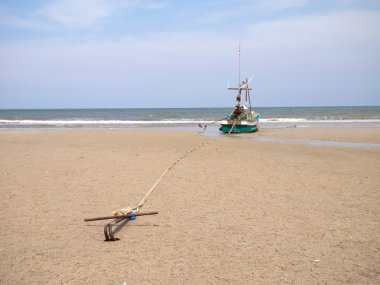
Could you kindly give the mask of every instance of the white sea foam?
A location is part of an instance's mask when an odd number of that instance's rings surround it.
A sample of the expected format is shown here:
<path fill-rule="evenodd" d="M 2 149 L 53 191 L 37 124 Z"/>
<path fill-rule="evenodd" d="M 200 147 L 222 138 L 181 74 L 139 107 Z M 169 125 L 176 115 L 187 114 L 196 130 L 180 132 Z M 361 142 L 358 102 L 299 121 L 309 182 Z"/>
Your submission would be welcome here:
<path fill-rule="evenodd" d="M 0 124 L 7 125 L 138 125 L 143 124 L 141 125 L 168 124 L 189 124 L 210 123 L 213 121 L 193 120 L 165 120 L 155 121 L 133 120 L 0 120 Z"/>
<path fill-rule="evenodd" d="M 206 124 L 212 123 L 214 121 L 206 120 L 183 119 L 177 120 L 166 119 L 164 120 L 68 120 L 12 120 L 0 119 L 0 125 L 7 126 L 56 126 L 89 126 L 126 125 L 164 125 Z M 315 120 L 303 118 L 262 118 L 259 123 L 268 124 L 295 123 L 295 124 L 320 123 L 369 123 L 380 123 L 380 119 L 366 119 L 344 120 L 338 120 L 334 119 L 330 120 Z M 220 120 L 214 123 L 221 123 Z"/>

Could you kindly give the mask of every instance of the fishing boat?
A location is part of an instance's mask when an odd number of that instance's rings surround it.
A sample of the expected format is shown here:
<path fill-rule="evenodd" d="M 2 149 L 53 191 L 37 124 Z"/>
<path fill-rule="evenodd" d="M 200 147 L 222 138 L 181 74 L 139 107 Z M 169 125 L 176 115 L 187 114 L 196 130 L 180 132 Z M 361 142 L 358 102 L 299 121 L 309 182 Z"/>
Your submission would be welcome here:
<path fill-rule="evenodd" d="M 239 82 L 238 87 L 232 87 L 228 86 L 228 90 L 233 90 L 237 91 L 236 99 L 237 103 L 231 113 L 225 118 L 221 121 L 221 125 L 219 131 L 226 133 L 249 133 L 257 131 L 260 117 L 260 114 L 253 111 L 251 105 L 250 92 L 252 89 L 248 86 L 254 77 L 253 75 L 249 80 L 247 79 L 240 82 L 240 43 L 238 47 L 239 67 Z M 241 103 L 242 95 L 244 96 L 244 104 Z"/>

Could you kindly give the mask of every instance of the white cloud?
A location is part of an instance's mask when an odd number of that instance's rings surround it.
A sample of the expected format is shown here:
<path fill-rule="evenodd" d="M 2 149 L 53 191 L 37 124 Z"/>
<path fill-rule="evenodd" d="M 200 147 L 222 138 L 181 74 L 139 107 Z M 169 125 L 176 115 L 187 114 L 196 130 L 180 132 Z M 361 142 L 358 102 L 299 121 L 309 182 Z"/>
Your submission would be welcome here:
<path fill-rule="evenodd" d="M 310 0 L 280 0 L 282 1 L 274 0 L 262 0 L 255 3 L 248 5 L 251 9 L 257 12 L 266 13 L 279 11 L 288 9 L 293 8 L 297 8 L 302 7 L 310 3 Z"/>
<path fill-rule="evenodd" d="M 98 26 L 122 9 L 147 9 L 152 10 L 161 9 L 169 5 L 165 2 L 136 0 L 56 0 L 50 1 L 33 11 L 29 11 L 23 15 L 17 14 L 7 13 L 4 9 L 0 9 L 0 26 L 11 28 L 34 29 L 48 29 L 63 28 L 71 30 L 93 28 Z"/>
<path fill-rule="evenodd" d="M 0 9 L 0 27 L 3 28 L 10 28 L 31 29 L 48 29 L 50 28 L 44 21 L 37 17 L 35 17 L 31 15 L 26 15 L 20 16 L 12 14 L 7 13 L 4 11 Z"/>
<path fill-rule="evenodd" d="M 118 8 L 130 3 L 130 1 L 125 2 L 115 1 L 93 0 L 59 0 L 44 7 L 39 11 L 36 14 L 56 24 L 69 28 L 86 28 L 95 25 L 100 21 L 108 17 Z"/>
<path fill-rule="evenodd" d="M 311 15 L 255 24 L 249 29 L 248 36 L 253 39 L 249 46 L 260 53 L 262 59 L 273 64 L 276 62 L 281 62 L 283 67 L 288 66 L 292 69 L 320 68 L 327 64 L 326 68 L 333 69 L 349 68 L 352 69 L 375 67 L 376 63 L 380 61 L 380 35 L 378 31 L 380 27 L 380 11 L 347 11 L 336 13 Z"/>
<path fill-rule="evenodd" d="M 257 1 L 243 1 L 239 3 L 232 5 L 226 9 L 218 9 L 217 5 L 213 11 L 204 13 L 200 16 L 195 18 L 193 21 L 197 23 L 216 23 L 234 19 L 240 17 L 250 17 L 259 15 L 260 16 L 271 14 L 285 10 L 289 9 L 302 7 L 307 5 L 311 0 L 280 0 L 282 1 L 274 0 L 261 0 Z"/>
<path fill-rule="evenodd" d="M 77 97 L 86 92 L 112 98 L 118 97 L 137 106 L 145 102 L 158 106 L 196 106 L 201 104 L 225 106 L 230 104 L 231 98 L 225 91 L 225 84 L 228 79 L 232 83 L 236 74 L 236 38 L 232 35 L 212 35 L 204 33 L 166 33 L 148 37 L 134 37 L 105 42 L 89 42 L 71 44 L 66 42 L 40 43 L 17 45 L 0 45 L 0 81 L 0 85 L 7 86 L 13 82 L 21 82 L 30 85 L 30 93 L 48 92 L 63 96 L 67 93 Z M 378 96 L 379 84 L 372 81 L 379 76 L 380 48 L 380 12 L 363 10 L 295 17 L 281 20 L 253 24 L 241 34 L 242 48 L 242 75 L 256 74 L 255 85 L 258 95 L 255 103 L 262 105 L 289 105 L 338 104 L 359 104 L 376 101 L 369 96 Z M 133 101 L 138 97 L 139 102 Z"/>

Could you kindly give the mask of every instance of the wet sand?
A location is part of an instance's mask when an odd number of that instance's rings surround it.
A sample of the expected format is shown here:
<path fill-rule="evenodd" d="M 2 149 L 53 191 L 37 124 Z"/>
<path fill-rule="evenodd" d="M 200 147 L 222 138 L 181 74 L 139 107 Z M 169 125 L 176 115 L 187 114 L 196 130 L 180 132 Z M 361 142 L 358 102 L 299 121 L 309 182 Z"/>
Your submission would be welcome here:
<path fill-rule="evenodd" d="M 332 126 L 330 127 L 306 127 L 298 126 L 300 127 L 281 128 L 277 129 L 271 128 L 264 128 L 260 130 L 259 136 L 268 136 L 280 138 L 302 139 L 313 140 L 339 141 L 344 142 L 371 143 L 375 143 L 380 144 L 380 127 L 366 127 L 364 126 L 359 128 L 351 127 L 342 127 L 340 128 Z"/>
<path fill-rule="evenodd" d="M 1 216 L 0 257 L 0 284 L 236 284 L 378 284 L 380 279 L 380 151 L 356 148 L 279 143 L 253 140 L 255 136 L 374 143 L 380 143 L 380 128 L 341 128 L 317 129 L 262 129 L 248 140 L 203 136 L 194 132 L 159 130 L 9 130 L 0 132 L 0 212 Z M 120 240 L 116 242 L 103 242 L 103 222 L 83 223 L 85 217 L 109 215 L 113 210 L 137 204 L 164 170 L 186 151 L 204 142 L 216 139 L 212 143 L 192 153 L 177 164 L 162 181 L 144 207 L 144 211 L 159 211 L 159 215 L 136 218 L 115 233 Z"/>

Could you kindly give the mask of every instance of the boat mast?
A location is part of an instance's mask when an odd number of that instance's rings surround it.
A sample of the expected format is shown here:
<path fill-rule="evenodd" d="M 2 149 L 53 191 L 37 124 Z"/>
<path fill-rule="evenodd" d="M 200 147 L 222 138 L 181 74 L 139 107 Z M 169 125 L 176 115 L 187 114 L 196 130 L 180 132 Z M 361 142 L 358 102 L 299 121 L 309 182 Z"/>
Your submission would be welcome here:
<path fill-rule="evenodd" d="M 238 82 L 239 86 L 238 84 L 239 88 L 241 86 L 240 75 L 240 42 L 239 40 L 238 49 L 238 65 L 239 71 L 238 75 L 239 74 Z"/>
<path fill-rule="evenodd" d="M 251 113 L 252 112 L 252 108 L 251 103 L 249 91 L 253 89 L 249 88 L 249 84 L 254 77 L 255 75 L 248 79 L 246 77 L 245 81 L 240 81 L 241 74 L 241 70 L 240 51 L 241 51 L 240 46 L 240 41 L 239 41 L 237 49 L 238 55 L 238 68 L 239 68 L 238 72 L 239 78 L 239 82 L 238 87 L 230 87 L 229 82 L 227 88 L 229 90 L 237 90 L 238 92 L 236 99 L 238 103 L 238 106 L 240 106 L 242 91 L 244 92 L 245 90 L 245 106 L 250 112 Z"/>
<path fill-rule="evenodd" d="M 250 97 L 249 92 L 248 80 L 247 79 L 247 84 L 246 88 L 247 86 L 246 95 L 247 95 L 246 98 L 246 104 L 250 105 L 249 106 L 249 110 L 251 115 L 252 110 Z"/>
<path fill-rule="evenodd" d="M 238 58 L 239 76 L 239 94 L 241 94 L 241 90 L 242 85 L 241 78 L 241 62 L 240 53 L 241 49 L 240 45 L 240 41 L 239 40 L 238 47 Z M 245 93 L 246 91 L 245 98 L 245 106 L 247 106 L 248 105 L 249 91 L 248 83 L 248 79 L 246 79 L 245 83 L 244 81 L 245 89 Z M 249 103 L 249 109 L 251 110 L 251 107 Z"/>

